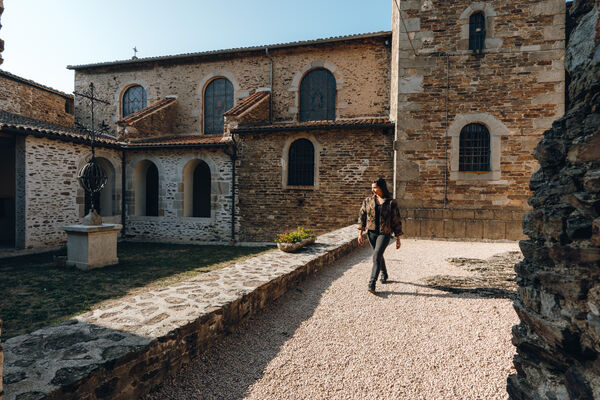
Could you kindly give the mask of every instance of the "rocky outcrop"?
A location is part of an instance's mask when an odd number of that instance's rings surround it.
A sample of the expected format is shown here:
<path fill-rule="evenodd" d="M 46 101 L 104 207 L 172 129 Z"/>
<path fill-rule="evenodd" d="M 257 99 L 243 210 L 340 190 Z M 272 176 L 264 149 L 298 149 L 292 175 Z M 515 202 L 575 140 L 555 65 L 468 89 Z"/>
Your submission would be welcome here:
<path fill-rule="evenodd" d="M 530 186 L 534 192 L 528 203 L 534 208 L 523 220 L 523 229 L 530 239 L 520 242 L 525 260 L 515 266 L 519 288 L 514 306 L 522 322 L 513 328 L 513 343 L 518 348 L 514 360 L 517 374 L 509 376 L 507 390 L 513 400 L 538 399 L 600 399 L 600 170 L 600 27 L 598 16 L 600 0 L 576 0 L 570 8 L 569 14 L 572 24 L 564 65 L 569 76 L 568 97 L 569 108 L 564 117 L 554 122 L 552 128 L 545 133 L 534 154 L 542 167 L 531 177 Z"/>

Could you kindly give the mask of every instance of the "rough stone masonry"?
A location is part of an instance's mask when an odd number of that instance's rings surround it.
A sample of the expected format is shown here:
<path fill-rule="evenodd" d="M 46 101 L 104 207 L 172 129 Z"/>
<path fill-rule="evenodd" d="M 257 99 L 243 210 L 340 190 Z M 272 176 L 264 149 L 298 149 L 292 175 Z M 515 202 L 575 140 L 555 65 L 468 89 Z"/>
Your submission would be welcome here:
<path fill-rule="evenodd" d="M 511 398 L 516 400 L 535 399 L 600 399 L 600 268 L 600 146 L 600 26 L 598 15 L 600 0 L 575 0 L 570 7 L 568 25 L 571 29 L 565 65 L 570 81 L 568 89 L 568 110 L 564 117 L 555 121 L 535 150 L 535 156 L 542 167 L 532 176 L 530 185 L 534 193 L 529 201 L 533 209 L 523 220 L 524 231 L 530 238 L 520 243 L 525 259 L 516 266 L 518 286 L 518 297 L 514 304 L 522 323 L 513 328 L 513 343 L 518 349 L 513 361 L 518 373 L 509 377 L 507 388 Z"/>

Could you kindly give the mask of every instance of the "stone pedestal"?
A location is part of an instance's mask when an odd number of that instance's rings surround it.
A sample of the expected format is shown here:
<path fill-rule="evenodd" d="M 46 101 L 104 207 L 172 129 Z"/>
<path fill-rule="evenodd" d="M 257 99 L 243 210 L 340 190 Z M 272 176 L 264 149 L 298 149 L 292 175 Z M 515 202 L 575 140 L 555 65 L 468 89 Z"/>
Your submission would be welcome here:
<path fill-rule="evenodd" d="M 63 227 L 67 234 L 67 265 L 74 266 L 83 270 L 87 270 L 116 264 L 118 263 L 117 252 L 117 234 L 122 229 L 122 225 L 118 224 L 103 224 L 101 225 L 72 225 Z"/>

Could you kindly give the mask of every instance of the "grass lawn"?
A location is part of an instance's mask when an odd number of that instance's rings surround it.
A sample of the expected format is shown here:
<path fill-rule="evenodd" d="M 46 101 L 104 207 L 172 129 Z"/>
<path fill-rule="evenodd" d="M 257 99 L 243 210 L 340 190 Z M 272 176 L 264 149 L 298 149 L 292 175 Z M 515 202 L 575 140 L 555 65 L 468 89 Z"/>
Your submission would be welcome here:
<path fill-rule="evenodd" d="M 151 243 L 120 242 L 118 246 L 119 265 L 85 271 L 78 270 L 74 267 L 56 267 L 53 262 L 53 255 L 66 255 L 66 249 L 40 254 L 0 259 L 0 317 L 3 321 L 2 340 L 30 332 L 53 323 L 59 322 L 91 309 L 95 305 L 105 300 L 118 298 L 134 291 L 162 286 L 202 273 L 226 267 L 244 258 L 270 250 L 266 247 L 209 246 Z"/>

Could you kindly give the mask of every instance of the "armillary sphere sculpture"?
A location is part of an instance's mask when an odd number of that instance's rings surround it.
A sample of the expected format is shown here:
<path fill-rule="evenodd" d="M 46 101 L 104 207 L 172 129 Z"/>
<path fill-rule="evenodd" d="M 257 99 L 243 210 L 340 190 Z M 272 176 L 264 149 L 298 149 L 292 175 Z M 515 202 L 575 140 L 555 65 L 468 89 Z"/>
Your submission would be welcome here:
<path fill-rule="evenodd" d="M 94 96 L 94 86 L 91 82 L 88 93 L 82 93 L 74 92 L 75 95 L 90 99 L 91 119 L 91 126 L 88 130 L 80 124 L 76 123 L 77 126 L 85 129 L 90 137 L 91 147 L 91 158 L 80 170 L 77 177 L 80 185 L 89 195 L 90 201 L 90 210 L 88 216 L 85 217 L 84 223 L 88 225 L 102 225 L 101 217 L 96 213 L 96 205 L 94 203 L 94 195 L 102 190 L 107 182 L 107 176 L 104 170 L 95 158 L 95 143 L 96 135 L 104 133 L 108 130 L 108 126 L 103 122 L 99 130 L 97 132 L 94 127 L 94 102 L 98 102 L 106 104 L 111 104 Z"/>

